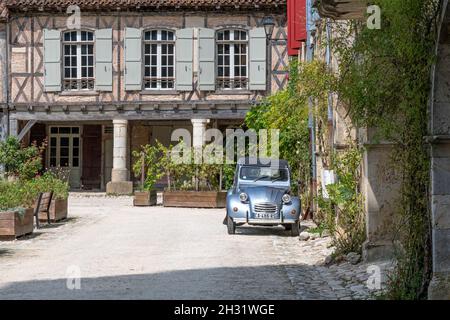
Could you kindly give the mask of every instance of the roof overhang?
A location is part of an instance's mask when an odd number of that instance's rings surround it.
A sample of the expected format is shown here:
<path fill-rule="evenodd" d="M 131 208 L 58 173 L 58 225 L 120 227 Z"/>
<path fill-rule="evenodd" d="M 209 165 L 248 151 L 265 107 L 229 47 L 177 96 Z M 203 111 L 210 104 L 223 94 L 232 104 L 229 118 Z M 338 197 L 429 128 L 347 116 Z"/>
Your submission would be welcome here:
<path fill-rule="evenodd" d="M 367 8 L 368 4 L 368 0 L 314 0 L 314 5 L 317 9 L 321 17 L 326 18 L 330 18 L 336 20 L 343 20 L 360 19 L 364 18 Z"/>

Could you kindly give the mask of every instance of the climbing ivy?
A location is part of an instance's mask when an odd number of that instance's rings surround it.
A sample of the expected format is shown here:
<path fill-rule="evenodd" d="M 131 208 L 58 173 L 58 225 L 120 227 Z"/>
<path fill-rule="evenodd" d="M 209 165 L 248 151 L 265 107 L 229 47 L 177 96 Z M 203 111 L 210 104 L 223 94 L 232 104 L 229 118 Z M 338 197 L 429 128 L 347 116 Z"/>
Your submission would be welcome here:
<path fill-rule="evenodd" d="M 430 89 L 430 73 L 434 58 L 436 27 L 440 0 L 373 0 L 373 4 L 380 6 L 382 13 L 382 30 L 370 30 L 360 23 L 354 23 L 348 28 L 340 30 L 338 25 L 335 31 L 341 34 L 332 41 L 333 49 L 340 58 L 338 90 L 340 98 L 348 107 L 348 114 L 354 124 L 360 127 L 377 128 L 375 139 L 392 141 L 394 148 L 392 162 L 396 167 L 401 184 L 401 188 L 398 211 L 399 220 L 396 240 L 400 243 L 397 267 L 390 280 L 387 298 L 398 299 L 419 299 L 425 297 L 430 274 L 430 215 L 428 206 L 429 170 L 429 147 L 423 142 L 427 132 L 428 117 L 427 112 Z M 350 45 L 346 39 L 349 29 L 355 36 Z"/>

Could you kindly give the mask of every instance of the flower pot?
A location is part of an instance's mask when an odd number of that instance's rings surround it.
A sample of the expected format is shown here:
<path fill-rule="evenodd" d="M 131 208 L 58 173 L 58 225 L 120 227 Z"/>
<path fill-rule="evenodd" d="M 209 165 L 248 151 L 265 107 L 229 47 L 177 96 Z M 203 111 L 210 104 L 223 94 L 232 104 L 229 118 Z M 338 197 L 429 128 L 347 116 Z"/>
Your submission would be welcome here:
<path fill-rule="evenodd" d="M 50 213 L 50 220 L 51 222 L 55 222 L 66 219 L 68 214 L 68 200 L 66 199 L 53 199 L 51 203 L 49 211 Z M 47 214 L 43 212 L 39 212 L 39 220 L 43 222 L 47 222 Z"/>
<path fill-rule="evenodd" d="M 165 191 L 163 194 L 163 205 L 166 207 L 178 207 L 201 208 L 224 208 L 226 205 L 226 192 L 206 191 Z"/>
<path fill-rule="evenodd" d="M 21 236 L 32 233 L 34 228 L 34 212 L 33 208 L 28 208 L 23 215 L 17 210 L 6 211 L 0 212 L 0 240 L 13 240 Z"/>
<path fill-rule="evenodd" d="M 134 200 L 133 202 L 134 206 L 149 206 L 156 205 L 157 203 L 157 194 L 156 190 L 153 190 L 149 191 L 143 191 L 135 192 L 134 195 Z"/>

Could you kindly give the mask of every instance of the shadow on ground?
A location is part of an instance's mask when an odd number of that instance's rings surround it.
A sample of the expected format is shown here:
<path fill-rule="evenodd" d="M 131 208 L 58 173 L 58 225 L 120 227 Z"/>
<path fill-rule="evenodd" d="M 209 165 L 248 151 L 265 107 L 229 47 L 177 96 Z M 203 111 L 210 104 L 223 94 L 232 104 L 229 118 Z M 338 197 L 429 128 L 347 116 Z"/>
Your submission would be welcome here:
<path fill-rule="evenodd" d="M 314 266 L 308 265 L 263 265 L 265 266 L 233 267 L 226 267 L 205 269 L 181 270 L 148 274 L 123 275 L 100 277 L 81 278 L 80 284 L 81 288 L 71 290 L 67 288 L 67 284 L 73 287 L 76 282 L 70 279 L 40 280 L 0 284 L 0 299 L 229 299 L 233 300 L 248 299 L 299 299 L 294 288 L 286 275 L 286 268 L 298 268 L 300 273 L 309 273 Z M 319 298 L 318 292 L 305 293 L 302 297 Z"/>

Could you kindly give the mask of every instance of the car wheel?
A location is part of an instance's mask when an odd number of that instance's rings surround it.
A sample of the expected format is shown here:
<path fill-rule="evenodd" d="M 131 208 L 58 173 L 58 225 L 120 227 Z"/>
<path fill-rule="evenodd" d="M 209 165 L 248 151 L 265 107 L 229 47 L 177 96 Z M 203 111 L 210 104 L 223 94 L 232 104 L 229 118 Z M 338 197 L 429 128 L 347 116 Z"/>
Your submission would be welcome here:
<path fill-rule="evenodd" d="M 236 226 L 236 225 L 232 219 L 232 218 L 228 216 L 227 219 L 227 228 L 228 234 L 235 234 Z"/>
<path fill-rule="evenodd" d="M 300 224 L 298 220 L 296 223 L 292 224 L 291 228 L 290 232 L 291 230 L 291 236 L 295 237 L 298 236 L 299 236 L 300 232 Z"/>

